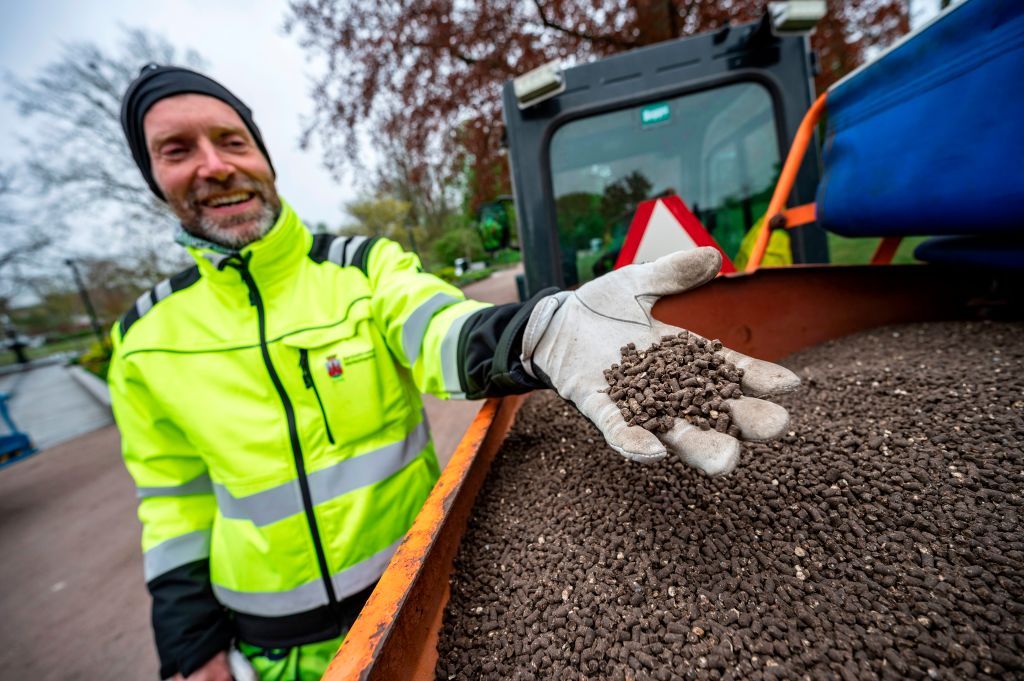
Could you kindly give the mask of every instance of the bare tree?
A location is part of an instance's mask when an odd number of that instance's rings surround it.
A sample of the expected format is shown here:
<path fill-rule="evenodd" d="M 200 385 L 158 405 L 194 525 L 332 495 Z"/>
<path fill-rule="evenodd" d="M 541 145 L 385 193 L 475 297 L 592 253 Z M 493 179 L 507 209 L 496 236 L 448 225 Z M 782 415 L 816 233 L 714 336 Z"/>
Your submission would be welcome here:
<path fill-rule="evenodd" d="M 374 177 L 372 193 L 378 196 L 390 196 L 409 204 L 407 221 L 417 228 L 422 237 L 417 236 L 420 246 L 427 246 L 440 237 L 449 229 L 454 218 L 461 214 L 461 196 L 464 192 L 463 178 L 446 178 L 442 169 L 436 166 L 416 167 L 411 161 L 398 140 L 382 140 L 378 147 L 381 159 Z M 422 255 L 429 258 L 429 247 Z"/>
<path fill-rule="evenodd" d="M 165 204 L 152 195 L 135 166 L 120 127 L 120 100 L 128 85 L 147 62 L 201 66 L 203 62 L 195 52 L 180 53 L 164 38 L 141 30 L 125 28 L 122 42 L 113 50 L 91 43 L 76 43 L 65 46 L 60 57 L 43 67 L 33 78 L 26 80 L 6 75 L 19 114 L 27 119 L 26 133 L 20 137 L 28 156 L 23 166 L 27 194 L 32 200 L 31 226 L 38 234 L 51 236 L 62 227 L 73 237 L 56 245 L 64 257 L 72 252 L 115 254 L 135 263 L 160 263 L 158 275 L 182 266 L 184 253 L 179 249 L 167 249 L 174 232 L 174 221 Z"/>
<path fill-rule="evenodd" d="M 16 178 L 13 170 L 9 168 L 0 168 L 0 295 L 7 296 L 17 295 L 25 279 L 25 269 L 39 252 L 50 244 L 52 235 L 35 230 L 25 218 L 26 210 L 16 205 Z"/>
<path fill-rule="evenodd" d="M 424 234 L 416 235 L 415 231 L 421 231 L 412 225 L 409 216 L 411 203 L 385 195 L 363 197 L 345 204 L 345 211 L 357 221 L 342 228 L 345 234 L 361 234 L 369 236 L 383 236 L 398 242 L 408 249 L 417 250 L 416 240 Z"/>

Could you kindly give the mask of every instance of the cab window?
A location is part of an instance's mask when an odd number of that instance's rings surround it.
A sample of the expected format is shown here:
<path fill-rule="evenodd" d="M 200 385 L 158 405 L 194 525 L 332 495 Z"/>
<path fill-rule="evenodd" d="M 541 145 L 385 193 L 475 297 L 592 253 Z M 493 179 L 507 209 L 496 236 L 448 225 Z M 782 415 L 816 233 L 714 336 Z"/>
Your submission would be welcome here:
<path fill-rule="evenodd" d="M 613 268 L 638 202 L 672 194 L 678 195 L 731 258 L 735 256 L 747 231 L 766 210 L 781 164 L 778 138 L 771 97 L 765 87 L 748 81 L 701 92 L 652 102 L 571 121 L 555 131 L 550 144 L 550 163 L 563 272 L 567 285 L 582 283 Z"/>

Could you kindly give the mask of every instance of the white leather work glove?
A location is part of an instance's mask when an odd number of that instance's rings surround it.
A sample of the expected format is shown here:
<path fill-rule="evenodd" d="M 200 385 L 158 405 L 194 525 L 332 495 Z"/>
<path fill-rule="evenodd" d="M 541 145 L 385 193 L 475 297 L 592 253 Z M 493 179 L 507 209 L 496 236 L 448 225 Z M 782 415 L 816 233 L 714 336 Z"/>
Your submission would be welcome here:
<path fill-rule="evenodd" d="M 715 248 L 704 247 L 666 255 L 651 263 L 629 266 L 602 276 L 573 291 L 566 291 L 541 299 L 532 312 L 524 333 L 521 356 L 526 371 L 548 382 L 598 427 L 611 447 L 629 459 L 644 463 L 659 461 L 671 451 L 711 476 L 731 472 L 739 460 L 740 444 L 736 438 L 713 430 L 703 430 L 678 417 L 672 430 L 657 435 L 639 426 L 628 426 L 616 404 L 609 397 L 603 371 L 621 362 L 620 348 L 632 342 L 640 351 L 661 340 L 662 336 L 678 334 L 683 330 L 654 320 L 650 311 L 659 297 L 683 292 L 712 280 L 721 268 L 721 256 Z M 731 416 L 743 439 L 757 441 L 776 437 L 784 432 L 790 419 L 784 407 L 760 398 L 786 393 L 799 387 L 799 377 L 783 367 L 724 348 L 719 353 L 745 372 L 740 383 L 744 397 L 730 400 Z"/>

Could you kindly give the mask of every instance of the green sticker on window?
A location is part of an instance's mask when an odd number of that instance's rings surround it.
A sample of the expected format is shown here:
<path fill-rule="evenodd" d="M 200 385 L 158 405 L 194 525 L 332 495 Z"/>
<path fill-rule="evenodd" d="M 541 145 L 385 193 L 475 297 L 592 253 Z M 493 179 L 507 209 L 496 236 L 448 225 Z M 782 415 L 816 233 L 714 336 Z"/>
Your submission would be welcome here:
<path fill-rule="evenodd" d="M 669 103 L 663 102 L 645 106 L 640 109 L 640 118 L 642 127 L 645 127 L 668 121 L 671 115 L 671 109 Z"/>

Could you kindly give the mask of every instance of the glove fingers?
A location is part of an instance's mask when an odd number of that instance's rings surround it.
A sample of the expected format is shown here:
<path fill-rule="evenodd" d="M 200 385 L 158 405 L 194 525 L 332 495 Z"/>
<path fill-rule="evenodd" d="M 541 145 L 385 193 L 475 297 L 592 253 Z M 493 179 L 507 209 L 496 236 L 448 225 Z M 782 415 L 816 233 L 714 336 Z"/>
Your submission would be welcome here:
<path fill-rule="evenodd" d="M 800 386 L 800 379 L 795 373 L 779 365 L 750 357 L 731 349 L 723 348 L 721 354 L 730 362 L 745 371 L 740 385 L 745 394 L 755 397 L 771 396 L 791 392 Z"/>
<path fill-rule="evenodd" d="M 732 471 L 738 463 L 740 454 L 740 444 L 737 439 L 714 430 L 702 430 L 682 420 L 677 420 L 676 425 L 666 433 L 659 434 L 659 439 L 674 453 L 682 457 L 685 462 L 711 476 L 723 475 Z"/>
<path fill-rule="evenodd" d="M 668 452 L 656 435 L 639 426 L 628 426 L 619 409 L 606 393 L 595 392 L 590 394 L 582 403 L 577 405 L 580 411 L 596 425 L 611 447 L 626 458 L 641 463 L 653 463 L 665 457 Z"/>
<path fill-rule="evenodd" d="M 722 262 L 721 255 L 717 250 L 711 247 L 700 247 L 694 249 L 675 252 L 659 258 L 653 262 L 640 267 L 648 268 L 646 279 L 638 293 L 660 296 L 678 293 L 697 287 L 713 279 L 720 271 Z"/>
<path fill-rule="evenodd" d="M 789 415 L 785 408 L 772 402 L 750 397 L 744 397 L 737 399 L 732 399 L 725 401 L 729 406 L 733 424 L 739 427 L 743 440 L 759 441 L 771 439 L 782 435 L 785 431 L 789 424 Z"/>

